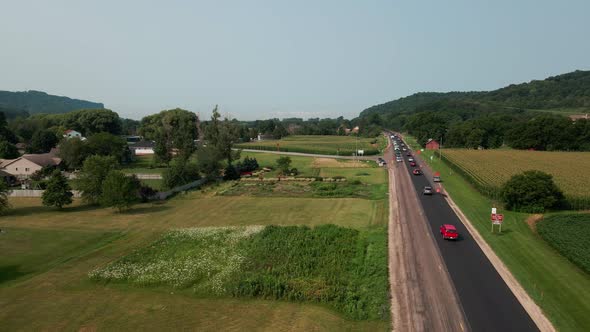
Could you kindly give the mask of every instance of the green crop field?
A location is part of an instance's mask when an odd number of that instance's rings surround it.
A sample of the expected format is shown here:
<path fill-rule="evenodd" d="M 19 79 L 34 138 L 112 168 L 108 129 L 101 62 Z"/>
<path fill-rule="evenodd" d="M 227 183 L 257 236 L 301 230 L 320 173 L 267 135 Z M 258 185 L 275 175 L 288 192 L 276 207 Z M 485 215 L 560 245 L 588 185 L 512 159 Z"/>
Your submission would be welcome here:
<path fill-rule="evenodd" d="M 320 198 L 273 195 L 258 197 L 251 195 L 221 195 L 230 183 L 178 195 L 162 204 L 138 204 L 127 212 L 119 213 L 114 210 L 82 205 L 79 200 L 62 211 L 42 206 L 39 198 L 9 198 L 13 208 L 0 218 L 0 249 L 4 254 L 0 259 L 0 330 L 177 330 L 196 329 L 204 331 L 281 330 L 351 330 L 384 331 L 390 328 L 387 303 L 383 307 L 383 299 L 387 297 L 387 283 L 376 277 L 381 273 L 370 262 L 379 262 L 386 254 L 385 238 L 388 209 L 386 199 L 342 198 Z M 158 242 L 176 229 L 200 229 L 204 227 L 225 227 L 255 228 L 275 224 L 272 232 L 260 231 L 248 240 L 278 249 L 266 257 L 254 252 L 258 249 L 240 240 L 238 249 L 244 260 L 239 271 L 252 280 L 265 282 L 275 275 L 271 271 L 252 269 L 250 264 L 268 264 L 278 259 L 285 263 L 294 252 L 280 241 L 286 240 L 282 227 L 294 226 L 292 240 L 345 233 L 353 237 L 331 237 L 335 243 L 343 244 L 347 250 L 325 251 L 327 257 L 352 262 L 349 271 L 342 265 L 331 267 L 327 264 L 302 272 L 289 284 L 293 292 L 288 296 L 271 296 L 273 288 L 267 283 L 260 284 L 266 292 L 258 295 L 246 293 L 245 283 L 239 283 L 242 294 L 193 290 L 204 280 L 196 269 L 190 288 L 156 280 L 142 285 L 143 279 L 122 281 L 91 278 L 93 271 L 105 270 Z M 319 174 L 323 166 L 342 166 L 343 173 L 354 169 L 371 175 L 358 175 L 366 186 L 385 186 L 380 180 L 366 179 L 374 175 L 385 181 L 386 177 L 373 172 L 384 171 L 369 164 L 352 164 L 347 161 L 329 161 L 297 157 L 296 166 Z M 173 244 L 160 252 L 175 258 L 172 262 L 183 262 L 182 258 L 203 253 L 194 241 Z M 322 297 L 299 297 L 297 289 L 310 296 L 323 291 L 323 282 L 330 294 L 341 294 L 345 288 L 349 290 L 344 297 L 327 301 Z M 289 281 L 288 265 L 277 264 L 276 281 Z M 334 233 L 316 226 L 325 224 L 339 225 Z M 277 155 L 266 157 L 256 153 L 260 161 L 277 159 Z M 308 266 L 307 256 L 301 256 L 301 267 Z M 145 259 L 137 262 L 143 264 L 154 256 L 145 255 Z M 357 299 L 362 304 L 357 311 L 353 306 Z M 215 256 L 213 260 L 205 261 L 212 264 L 222 256 Z M 222 269 L 231 265 L 223 260 Z M 310 247 L 307 240 L 299 244 Z M 330 274 L 340 276 L 333 280 Z"/>
<path fill-rule="evenodd" d="M 575 264 L 588 273 L 590 273 L 590 214 L 556 214 L 545 217 L 537 226 L 538 233 L 553 247 L 559 252 Z"/>
<path fill-rule="evenodd" d="M 236 147 L 246 149 L 269 150 L 273 151 L 294 152 L 318 154 L 351 156 L 357 150 L 364 150 L 364 155 L 373 155 L 378 154 L 385 145 L 385 141 L 383 137 L 375 138 L 358 138 L 350 136 L 288 136 L 280 140 L 272 140 L 237 144 Z"/>
<path fill-rule="evenodd" d="M 434 171 L 439 171 L 443 180 L 442 185 L 469 219 L 477 230 L 500 258 L 531 297 L 541 308 L 559 331 L 585 331 L 590 324 L 590 316 L 586 313 L 590 312 L 590 274 L 584 272 L 559 253 L 530 228 L 526 221 L 531 215 L 499 210 L 505 215 L 501 234 L 490 232 L 489 214 L 491 207 L 499 207 L 496 201 L 484 196 L 475 189 L 473 185 L 444 161 L 434 158 L 430 161 L 430 156 L 434 155 L 432 151 L 426 151 L 421 154 Z M 405 138 L 415 151 L 419 147 L 414 139 L 409 136 Z"/>

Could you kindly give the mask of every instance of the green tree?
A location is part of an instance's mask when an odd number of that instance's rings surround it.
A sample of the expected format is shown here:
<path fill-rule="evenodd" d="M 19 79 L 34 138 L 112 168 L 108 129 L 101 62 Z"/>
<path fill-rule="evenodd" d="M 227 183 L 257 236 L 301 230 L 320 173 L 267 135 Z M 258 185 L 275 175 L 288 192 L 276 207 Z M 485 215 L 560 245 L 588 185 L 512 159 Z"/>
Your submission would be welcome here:
<path fill-rule="evenodd" d="M 67 179 L 63 176 L 59 170 L 55 170 L 51 177 L 47 182 L 47 186 L 45 190 L 42 195 L 42 199 L 43 205 L 48 206 L 54 206 L 60 209 L 64 206 L 72 203 L 72 195 L 71 188 L 68 183 Z"/>
<path fill-rule="evenodd" d="M 10 208 L 10 204 L 8 200 L 9 189 L 7 185 L 4 181 L 0 179 L 0 214 L 4 213 Z"/>
<path fill-rule="evenodd" d="M 107 132 L 103 132 L 92 135 L 88 138 L 86 142 L 88 153 L 93 155 L 112 156 L 116 158 L 120 162 L 124 161 L 125 157 L 125 152 L 127 148 L 127 144 L 125 140 L 118 136 L 116 136 Z"/>
<path fill-rule="evenodd" d="M 117 169 L 119 165 L 115 157 L 109 156 L 89 156 L 84 162 L 79 178 L 79 187 L 82 192 L 82 199 L 89 204 L 94 204 L 98 203 L 100 198 L 102 195 L 102 185 L 110 171 Z"/>
<path fill-rule="evenodd" d="M 0 140 L 0 159 L 14 159 L 19 157 L 20 155 L 15 145 L 5 140 Z"/>
<path fill-rule="evenodd" d="M 291 162 L 292 162 L 291 158 L 287 156 L 284 156 L 277 159 L 276 163 L 279 170 L 282 175 L 287 174 L 290 172 Z"/>
<path fill-rule="evenodd" d="M 240 155 L 240 151 L 233 151 L 233 145 L 239 140 L 240 132 L 240 128 L 237 123 L 226 118 L 222 120 L 217 106 L 213 109 L 211 120 L 206 124 L 205 131 L 205 137 L 207 144 L 216 150 L 216 156 L 222 160 L 225 159 L 230 164 L 235 160 L 239 159 Z"/>
<path fill-rule="evenodd" d="M 68 169 L 79 169 L 82 165 L 85 159 L 89 155 L 89 151 L 86 145 L 86 143 L 78 138 L 71 138 L 62 141 L 59 146 L 59 155 L 62 159 Z"/>
<path fill-rule="evenodd" d="M 187 159 L 191 156 L 195 149 L 194 141 L 198 138 L 197 121 L 197 117 L 194 113 L 179 108 L 168 110 L 142 118 L 139 133 L 147 139 L 152 140 L 156 142 L 155 152 L 159 161 L 169 163 L 174 154 L 182 158 Z"/>
<path fill-rule="evenodd" d="M 222 167 L 221 163 L 221 159 L 218 154 L 218 151 L 214 147 L 208 146 L 207 147 L 203 147 L 197 150 L 197 159 L 198 167 L 200 171 L 207 179 L 212 180 L 216 180 L 220 176 L 220 172 Z"/>
<path fill-rule="evenodd" d="M 46 153 L 56 146 L 59 141 L 57 137 L 53 131 L 45 129 L 46 130 L 41 130 L 34 133 L 29 146 L 29 152 L 34 153 Z"/>
<path fill-rule="evenodd" d="M 533 213 L 538 212 L 542 212 L 547 209 L 559 207 L 564 198 L 562 191 L 554 183 L 551 175 L 537 170 L 531 170 L 512 176 L 510 180 L 506 182 L 502 188 L 502 196 L 506 209 Z"/>
<path fill-rule="evenodd" d="M 115 170 L 110 170 L 102 184 L 101 193 L 99 200 L 100 204 L 105 207 L 110 207 L 117 208 L 119 212 L 129 208 L 139 200 L 139 188 L 138 181 L 132 177 L 127 176 L 122 172 Z"/>
<path fill-rule="evenodd" d="M 167 169 L 162 173 L 164 188 L 171 189 L 177 186 L 183 185 L 200 179 L 200 177 L 198 165 L 182 158 L 175 158 Z"/>

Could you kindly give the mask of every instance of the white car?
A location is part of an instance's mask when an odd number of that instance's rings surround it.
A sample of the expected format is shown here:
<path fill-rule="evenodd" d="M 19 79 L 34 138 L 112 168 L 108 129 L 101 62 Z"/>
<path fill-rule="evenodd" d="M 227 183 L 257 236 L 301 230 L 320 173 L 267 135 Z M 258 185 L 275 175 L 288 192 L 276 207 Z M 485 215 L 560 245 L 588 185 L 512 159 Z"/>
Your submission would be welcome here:
<path fill-rule="evenodd" d="M 396 161 L 398 162 L 402 162 L 404 160 L 400 157 L 396 157 Z"/>
<path fill-rule="evenodd" d="M 408 160 L 409 162 L 413 162 L 414 160 L 414 158 L 413 157 L 409 157 Z"/>

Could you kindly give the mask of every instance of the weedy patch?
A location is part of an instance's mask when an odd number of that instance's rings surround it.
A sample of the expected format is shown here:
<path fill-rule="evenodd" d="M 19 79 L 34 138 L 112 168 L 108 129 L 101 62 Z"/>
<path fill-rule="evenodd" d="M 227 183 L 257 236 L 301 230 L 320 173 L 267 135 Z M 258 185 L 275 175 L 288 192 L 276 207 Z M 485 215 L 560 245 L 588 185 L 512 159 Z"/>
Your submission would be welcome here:
<path fill-rule="evenodd" d="M 118 282 L 124 282 L 144 286 L 168 285 L 178 288 L 185 288 L 192 287 L 196 293 L 206 293 L 221 294 L 225 292 L 224 284 L 238 271 L 244 260 L 244 256 L 238 249 L 239 241 L 261 231 L 264 226 L 249 226 L 247 227 L 216 227 L 190 228 L 175 230 L 168 233 L 161 239 L 144 248 L 138 250 L 105 267 L 94 270 L 89 275 L 90 279 Z"/>

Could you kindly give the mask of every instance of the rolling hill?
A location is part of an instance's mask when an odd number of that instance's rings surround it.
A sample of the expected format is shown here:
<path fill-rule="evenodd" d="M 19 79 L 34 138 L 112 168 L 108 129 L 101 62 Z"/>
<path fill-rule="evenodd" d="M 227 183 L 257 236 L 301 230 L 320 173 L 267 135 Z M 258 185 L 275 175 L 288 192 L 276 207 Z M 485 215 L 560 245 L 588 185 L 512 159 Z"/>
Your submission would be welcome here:
<path fill-rule="evenodd" d="M 104 105 L 101 103 L 92 102 L 84 100 L 74 99 L 62 96 L 50 95 L 44 92 L 31 90 L 31 91 L 16 92 L 4 91 L 0 91 L 0 109 L 4 109 L 6 113 L 17 114 L 24 112 L 32 115 L 42 113 L 53 114 L 64 113 L 80 109 L 103 109 Z"/>

